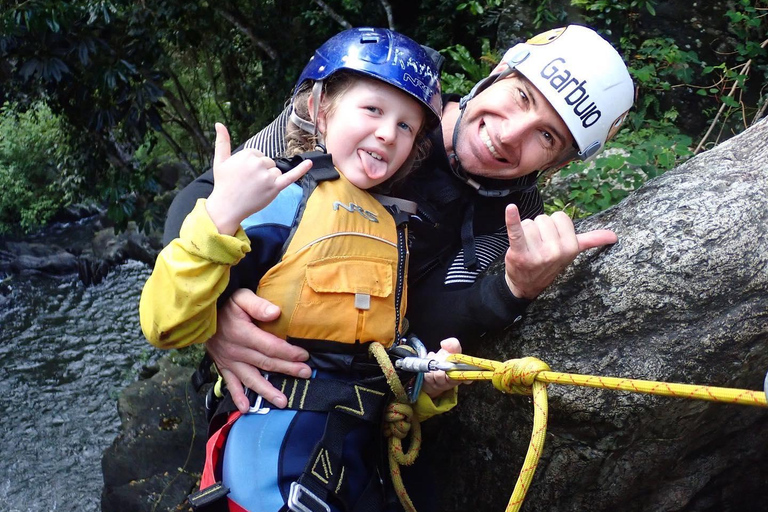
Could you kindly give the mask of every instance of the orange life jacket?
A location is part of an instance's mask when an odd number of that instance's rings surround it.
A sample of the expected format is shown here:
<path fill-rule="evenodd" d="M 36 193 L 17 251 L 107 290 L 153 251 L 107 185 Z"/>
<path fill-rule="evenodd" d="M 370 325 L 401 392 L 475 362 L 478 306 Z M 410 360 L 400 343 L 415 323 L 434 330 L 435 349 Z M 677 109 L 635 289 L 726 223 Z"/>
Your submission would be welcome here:
<path fill-rule="evenodd" d="M 389 347 L 403 333 L 403 321 L 406 308 L 407 248 L 406 215 L 385 207 L 369 193 L 358 189 L 336 170 L 337 179 L 314 180 L 311 175 L 308 180 L 309 196 L 293 225 L 293 230 L 280 261 L 262 276 L 256 294 L 281 307 L 282 315 L 273 322 L 258 324 L 261 328 L 279 337 L 312 349 L 345 352 L 374 341 Z"/>

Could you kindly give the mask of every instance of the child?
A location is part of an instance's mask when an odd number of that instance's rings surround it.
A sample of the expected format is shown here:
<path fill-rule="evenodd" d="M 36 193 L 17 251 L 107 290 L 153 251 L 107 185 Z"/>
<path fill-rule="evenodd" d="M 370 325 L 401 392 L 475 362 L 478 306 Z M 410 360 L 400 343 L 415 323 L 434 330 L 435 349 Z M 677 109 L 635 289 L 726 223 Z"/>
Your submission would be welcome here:
<path fill-rule="evenodd" d="M 366 190 L 385 188 L 396 175 L 407 171 L 424 148 L 425 135 L 440 122 L 441 102 L 437 68 L 425 51 L 412 40 L 386 29 L 351 29 L 336 36 L 319 48 L 301 75 L 292 101 L 293 111 L 286 138 L 289 157 L 320 147 L 328 149 L 329 155 L 316 155 L 282 175 L 272 160 L 251 149 L 231 155 L 227 130 L 218 124 L 214 168 L 215 187 L 208 200 L 200 200 L 185 221 L 179 237 L 163 250 L 141 296 L 141 327 L 151 343 L 164 349 L 206 341 L 216 330 L 216 301 L 242 286 L 256 287 L 258 294 L 281 307 L 281 318 L 259 326 L 310 351 L 314 378 L 307 380 L 272 374 L 269 379 L 290 397 L 286 410 L 275 409 L 257 399 L 249 414 L 232 413 L 209 442 L 209 449 L 219 449 L 226 439 L 221 461 L 206 461 L 206 474 L 221 472 L 231 509 L 255 511 L 302 510 L 352 510 L 361 502 L 373 511 L 384 506 L 379 474 L 381 461 L 380 420 L 390 390 L 378 366 L 366 353 L 371 342 L 389 347 L 401 341 L 406 306 L 407 216 L 396 206 L 385 206 Z M 446 400 L 430 413 L 449 408 L 454 401 L 453 383 L 442 376 L 427 375 L 423 395 Z M 461 350 L 455 340 L 443 346 L 451 353 Z"/>

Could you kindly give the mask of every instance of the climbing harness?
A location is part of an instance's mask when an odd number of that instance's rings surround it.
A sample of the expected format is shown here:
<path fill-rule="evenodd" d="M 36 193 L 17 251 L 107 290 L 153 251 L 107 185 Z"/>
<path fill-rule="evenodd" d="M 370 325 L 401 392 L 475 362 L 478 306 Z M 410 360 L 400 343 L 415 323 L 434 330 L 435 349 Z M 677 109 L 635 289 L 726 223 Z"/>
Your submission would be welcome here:
<path fill-rule="evenodd" d="M 281 510 L 308 512 L 330 511 L 330 503 L 346 505 L 350 478 L 345 476 L 346 462 L 341 455 L 348 434 L 366 424 L 373 426 L 383 425 L 392 485 L 396 495 L 407 512 L 416 512 L 403 484 L 399 466 L 414 464 L 421 445 L 421 431 L 418 417 L 413 410 L 425 375 L 396 368 L 392 361 L 405 357 L 426 358 L 427 350 L 417 338 L 410 337 L 388 351 L 381 343 L 368 344 L 369 362 L 357 364 L 358 371 L 372 376 L 359 380 L 343 381 L 325 378 L 301 379 L 278 374 L 267 374 L 268 381 L 287 395 L 289 400 L 284 410 L 271 410 L 272 406 L 258 394 L 248 391 L 247 395 L 252 405 L 248 415 L 243 416 L 235 408 L 228 394 L 213 417 L 223 419 L 212 421 L 213 431 L 210 435 L 206 450 L 206 460 L 200 490 L 189 496 L 190 504 L 197 510 L 246 510 L 232 496 L 230 488 L 221 475 L 231 467 L 238 481 L 249 481 L 259 486 L 259 472 L 253 464 L 248 463 L 255 458 L 247 452 L 248 443 L 243 444 L 243 430 L 236 431 L 236 421 L 248 421 L 259 415 L 302 411 L 326 414 L 325 427 L 304 467 L 285 494 L 286 504 Z M 376 472 L 355 501 L 366 505 L 344 509 L 374 511 L 384 507 L 378 489 L 379 476 Z M 223 456 L 224 446 L 232 443 L 239 447 L 229 460 Z M 279 495 L 261 495 L 262 500 L 279 500 Z M 407 440 L 407 451 L 402 445 Z M 265 430 L 263 435 L 272 435 Z"/>
<path fill-rule="evenodd" d="M 407 357 L 396 361 L 396 367 L 416 371 L 445 371 L 450 378 L 457 381 L 473 381 L 482 380 L 491 381 L 495 388 L 507 394 L 520 394 L 532 396 L 534 409 L 532 436 L 519 477 L 505 512 L 515 512 L 520 510 L 534 475 L 544 444 L 548 412 L 548 399 L 546 390 L 547 384 L 561 384 L 641 393 L 762 407 L 768 407 L 768 373 L 765 378 L 763 391 L 759 391 L 686 384 L 553 372 L 545 362 L 533 357 L 528 357 L 502 362 L 460 354 L 450 354 L 445 361 L 420 357 Z"/>

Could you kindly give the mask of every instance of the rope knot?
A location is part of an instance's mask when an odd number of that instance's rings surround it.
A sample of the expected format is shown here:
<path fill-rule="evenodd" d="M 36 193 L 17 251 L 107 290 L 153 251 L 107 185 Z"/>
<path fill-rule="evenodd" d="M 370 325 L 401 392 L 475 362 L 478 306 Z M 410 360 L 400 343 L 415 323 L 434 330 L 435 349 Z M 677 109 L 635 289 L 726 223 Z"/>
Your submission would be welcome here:
<path fill-rule="evenodd" d="M 391 402 L 385 411 L 383 428 L 385 437 L 394 437 L 401 440 L 407 436 L 411 429 L 411 423 L 413 415 L 413 409 L 411 405 L 397 402 Z"/>
<path fill-rule="evenodd" d="M 492 382 L 495 388 L 507 394 L 517 394 L 532 395 L 532 387 L 538 373 L 546 371 L 550 371 L 550 367 L 542 361 L 533 357 L 526 357 L 506 361 L 495 370 L 493 375 Z"/>

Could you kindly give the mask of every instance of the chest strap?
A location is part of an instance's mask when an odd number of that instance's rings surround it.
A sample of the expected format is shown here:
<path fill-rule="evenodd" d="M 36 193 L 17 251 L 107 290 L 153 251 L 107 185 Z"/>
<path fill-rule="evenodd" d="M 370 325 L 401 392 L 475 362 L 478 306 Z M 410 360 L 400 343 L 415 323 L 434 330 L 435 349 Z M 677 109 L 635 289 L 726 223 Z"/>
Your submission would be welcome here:
<path fill-rule="evenodd" d="M 334 180 L 339 178 L 339 174 L 333 163 L 331 155 L 320 151 L 312 151 L 310 152 L 302 153 L 289 158 L 279 158 L 275 159 L 276 167 L 284 173 L 292 169 L 304 161 L 309 160 L 313 162 L 313 167 L 306 173 L 317 183 L 324 181 Z"/>

